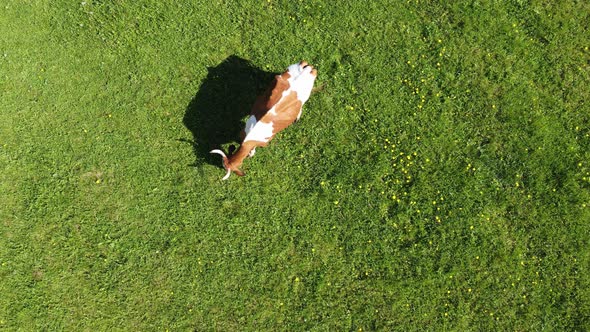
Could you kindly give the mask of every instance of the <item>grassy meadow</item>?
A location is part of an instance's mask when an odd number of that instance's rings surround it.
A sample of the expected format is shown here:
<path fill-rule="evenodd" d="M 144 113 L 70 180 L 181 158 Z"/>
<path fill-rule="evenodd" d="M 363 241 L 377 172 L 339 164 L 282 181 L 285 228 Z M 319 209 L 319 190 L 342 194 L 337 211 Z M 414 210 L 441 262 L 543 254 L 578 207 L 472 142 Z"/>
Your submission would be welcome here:
<path fill-rule="evenodd" d="M 54 0 L 0 0 L 0 330 L 43 331 L 376 331 L 590 331 L 590 161 L 590 4 L 586 1 L 381 1 L 266 0 L 262 1 Z M 318 80 L 300 121 L 280 134 L 244 164 L 245 176 L 222 181 L 221 158 L 207 153 L 213 147 L 234 145 L 254 98 L 279 71 L 304 58 L 318 68 Z"/>

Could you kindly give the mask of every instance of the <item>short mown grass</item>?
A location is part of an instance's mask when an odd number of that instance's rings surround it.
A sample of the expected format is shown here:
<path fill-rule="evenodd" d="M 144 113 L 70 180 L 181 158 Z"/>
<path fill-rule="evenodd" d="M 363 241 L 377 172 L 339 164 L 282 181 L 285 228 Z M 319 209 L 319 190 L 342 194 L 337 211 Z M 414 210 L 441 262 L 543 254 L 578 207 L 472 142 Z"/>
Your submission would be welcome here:
<path fill-rule="evenodd" d="M 590 329 L 590 49 L 590 5 L 583 1 L 469 1 L 445 3 L 433 1 L 172 1 L 138 0 L 37 1 L 5 0 L 0 3 L 0 330 L 171 330 L 242 330 L 553 331 Z M 222 182 L 221 160 L 206 153 L 211 145 L 229 146 L 253 98 L 273 74 L 304 58 L 320 71 L 315 88 L 301 119 L 243 165 L 248 176 Z"/>

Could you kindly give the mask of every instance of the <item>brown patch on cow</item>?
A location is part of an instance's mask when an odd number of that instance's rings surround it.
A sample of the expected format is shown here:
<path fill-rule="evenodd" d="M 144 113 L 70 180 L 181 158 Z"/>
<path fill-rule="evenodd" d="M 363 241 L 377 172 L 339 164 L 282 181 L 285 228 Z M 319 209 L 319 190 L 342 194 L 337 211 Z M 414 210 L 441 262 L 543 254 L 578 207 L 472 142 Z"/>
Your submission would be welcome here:
<path fill-rule="evenodd" d="M 288 81 L 289 75 L 287 71 L 281 75 L 277 75 L 267 90 L 261 95 L 257 98 L 253 106 L 251 111 L 251 115 L 254 115 L 257 121 L 258 121 L 281 99 L 283 92 L 289 89 L 290 85 Z"/>
<path fill-rule="evenodd" d="M 302 106 L 302 102 L 297 98 L 297 94 L 294 90 L 288 95 L 286 96 L 276 105 L 275 110 L 276 114 L 267 113 L 260 121 L 273 124 L 273 135 L 281 131 L 286 128 L 290 125 L 296 120 L 298 116 Z"/>

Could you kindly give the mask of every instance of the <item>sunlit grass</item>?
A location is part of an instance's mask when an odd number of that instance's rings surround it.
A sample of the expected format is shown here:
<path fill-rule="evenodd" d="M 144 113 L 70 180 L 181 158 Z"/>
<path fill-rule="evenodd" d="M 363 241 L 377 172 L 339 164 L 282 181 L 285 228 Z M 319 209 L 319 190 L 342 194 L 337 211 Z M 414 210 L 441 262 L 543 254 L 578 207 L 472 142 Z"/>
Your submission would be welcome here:
<path fill-rule="evenodd" d="M 10 330 L 365 330 L 587 330 L 590 326 L 589 230 L 590 208 L 590 114 L 588 110 L 590 71 L 587 4 L 526 2 L 442 4 L 430 1 L 329 3 L 322 1 L 199 2 L 125 1 L 87 1 L 5 1 L 0 7 L 0 167 L 0 328 Z M 245 162 L 246 177 L 220 182 L 224 170 L 207 162 L 194 131 L 184 121 L 196 96 L 221 103 L 224 97 L 204 98 L 199 92 L 212 77 L 208 75 L 232 55 L 264 73 L 278 72 L 302 58 L 318 67 L 317 89 L 305 106 L 302 119 Z M 200 112 L 221 112 L 215 102 Z"/>

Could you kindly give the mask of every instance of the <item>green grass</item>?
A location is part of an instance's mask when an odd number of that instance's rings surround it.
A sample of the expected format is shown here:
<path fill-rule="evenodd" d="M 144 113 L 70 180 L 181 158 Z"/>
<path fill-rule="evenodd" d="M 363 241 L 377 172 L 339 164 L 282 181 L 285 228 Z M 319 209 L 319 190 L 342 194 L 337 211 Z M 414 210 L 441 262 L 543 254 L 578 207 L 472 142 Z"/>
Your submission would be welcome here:
<path fill-rule="evenodd" d="M 172 330 L 244 330 L 553 331 L 590 329 L 590 61 L 589 4 L 584 1 L 460 1 L 454 4 L 432 1 L 191 1 L 122 0 L 48 1 L 3 0 L 0 5 L 0 330 Z M 222 182 L 221 160 L 205 153 L 211 144 L 230 145 L 234 129 L 269 76 L 304 58 L 318 67 L 317 90 L 311 97 L 300 120 L 244 164 L 247 176 Z"/>

